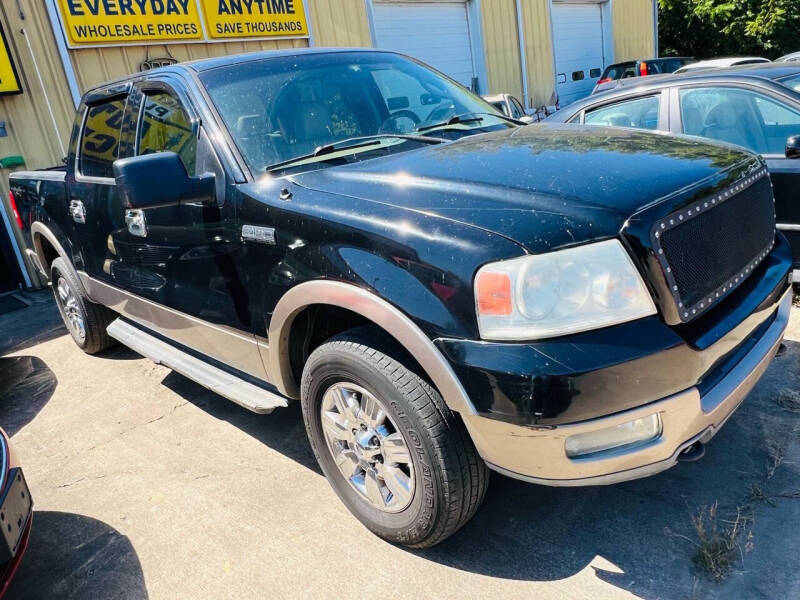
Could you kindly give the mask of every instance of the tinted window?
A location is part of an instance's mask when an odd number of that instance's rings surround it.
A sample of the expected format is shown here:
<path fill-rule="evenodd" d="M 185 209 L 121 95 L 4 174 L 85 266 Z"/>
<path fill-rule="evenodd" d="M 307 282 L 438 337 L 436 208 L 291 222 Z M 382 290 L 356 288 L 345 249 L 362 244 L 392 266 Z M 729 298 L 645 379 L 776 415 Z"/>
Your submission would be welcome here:
<path fill-rule="evenodd" d="M 449 126 L 447 134 L 464 136 L 470 131 L 513 126 L 492 115 L 496 112 L 489 104 L 454 82 L 423 66 L 399 55 L 379 53 L 340 52 L 258 60 L 208 70 L 199 75 L 231 134 L 253 170 L 314 152 L 317 147 L 354 137 L 380 134 L 413 133 L 421 126 L 437 124 L 456 114 L 481 112 L 480 120 Z M 419 143 L 395 138 L 390 142 L 385 139 L 380 143 L 341 154 L 341 160 L 354 160 L 369 156 L 376 151 L 387 152 L 416 147 Z M 429 136 L 446 134 L 438 128 L 424 131 Z M 334 158 L 326 154 L 328 165 Z"/>
<path fill-rule="evenodd" d="M 787 137 L 800 133 L 800 112 L 772 98 L 750 90 L 720 87 L 716 88 L 684 89 L 680 91 L 680 103 L 684 133 L 710 138 L 743 146 L 755 152 L 763 154 L 783 154 Z"/>
<path fill-rule="evenodd" d="M 601 107 L 587 112 L 584 119 L 584 123 L 597 125 L 629 127 L 654 130 L 658 127 L 659 96 L 648 96 Z"/>
<path fill-rule="evenodd" d="M 85 176 L 102 177 L 113 177 L 112 165 L 118 154 L 120 132 L 125 106 L 125 99 L 119 99 L 112 101 L 94 105 L 88 108 L 81 139 L 80 152 L 79 173 Z"/>
<path fill-rule="evenodd" d="M 145 97 L 142 117 L 139 132 L 138 154 L 147 154 L 165 151 L 171 151 L 177 153 L 181 158 L 189 174 L 194 175 L 197 150 L 197 138 L 193 135 L 191 120 L 188 114 L 177 99 L 169 94 L 160 92 Z"/>
<path fill-rule="evenodd" d="M 608 67 L 603 75 L 602 79 L 618 80 L 623 77 L 623 74 L 627 71 L 631 71 L 635 68 L 635 63 L 620 63 L 622 64 L 613 65 Z"/>

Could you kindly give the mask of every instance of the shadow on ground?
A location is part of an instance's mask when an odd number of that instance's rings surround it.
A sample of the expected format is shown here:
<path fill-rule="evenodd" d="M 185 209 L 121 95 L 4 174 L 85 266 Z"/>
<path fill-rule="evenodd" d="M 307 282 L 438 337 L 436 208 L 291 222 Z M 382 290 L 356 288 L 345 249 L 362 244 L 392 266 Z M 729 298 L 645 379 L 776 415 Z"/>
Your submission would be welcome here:
<path fill-rule="evenodd" d="M 35 511 L 28 549 L 5 597 L 8 600 L 35 598 L 49 599 L 68 598 L 124 598 L 130 600 L 142 600 L 148 597 L 141 565 L 135 551 L 128 538 L 103 522 L 80 515 L 61 512 Z"/>
<path fill-rule="evenodd" d="M 781 391 L 800 389 L 800 344 L 787 341 L 788 351 L 773 363 L 764 378 L 710 444 L 705 457 L 697 463 L 683 464 L 650 478 L 615 485 L 584 488 L 552 488 L 528 484 L 493 473 L 486 501 L 473 520 L 451 539 L 432 549 L 411 552 L 421 557 L 457 569 L 505 579 L 552 581 L 567 578 L 590 567 L 606 582 L 645 598 L 734 597 L 800 597 L 800 573 L 786 561 L 800 554 L 800 537 L 784 535 L 783 522 L 800 522 L 800 499 L 775 499 L 775 507 L 751 498 L 751 486 L 756 482 L 771 494 L 800 488 L 800 412 L 786 411 L 776 400 Z M 214 417 L 229 422 L 247 434 L 315 472 L 320 472 L 306 439 L 298 402 L 265 417 L 253 414 L 172 371 L 161 383 Z M 737 558 L 730 576 L 721 583 L 714 583 L 691 562 L 695 547 L 680 535 L 696 540 L 690 516 L 718 501 L 720 518 L 725 519 L 741 506 L 755 516 L 751 540 L 741 537 L 741 558 Z M 784 446 L 787 458 L 772 479 L 764 481 L 771 450 L 776 444 Z M 753 552 L 745 550 L 749 541 Z"/>
<path fill-rule="evenodd" d="M 57 386 L 57 380 L 53 372 L 40 358 L 33 356 L 16 356 L 12 357 L 0 357 L 0 425 L 9 436 L 13 436 L 36 416 L 52 396 Z"/>
<path fill-rule="evenodd" d="M 68 334 L 49 289 L 44 289 L 40 291 L 19 293 L 31 306 L 25 309 L 0 315 L 0 356 L 13 352 L 18 352 L 35 345 Z"/>

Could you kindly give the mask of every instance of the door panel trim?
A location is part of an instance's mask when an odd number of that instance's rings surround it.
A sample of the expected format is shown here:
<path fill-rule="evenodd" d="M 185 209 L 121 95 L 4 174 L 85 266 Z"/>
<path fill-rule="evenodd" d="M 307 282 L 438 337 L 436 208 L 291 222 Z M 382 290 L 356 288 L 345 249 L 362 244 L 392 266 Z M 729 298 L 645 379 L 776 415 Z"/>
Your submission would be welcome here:
<path fill-rule="evenodd" d="M 91 299 L 112 309 L 135 322 L 189 348 L 258 379 L 268 382 L 269 378 L 262 360 L 258 344 L 254 335 L 231 327 L 211 323 L 198 318 L 164 306 L 110 285 L 92 277 L 83 271 L 78 271 L 79 278 Z"/>

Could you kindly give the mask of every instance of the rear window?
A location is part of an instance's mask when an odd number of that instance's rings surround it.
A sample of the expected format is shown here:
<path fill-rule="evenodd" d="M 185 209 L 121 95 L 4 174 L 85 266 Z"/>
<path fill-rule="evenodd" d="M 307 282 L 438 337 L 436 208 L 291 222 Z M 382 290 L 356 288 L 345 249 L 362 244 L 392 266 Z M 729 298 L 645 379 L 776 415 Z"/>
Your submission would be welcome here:
<path fill-rule="evenodd" d="M 623 76 L 630 77 L 635 76 L 635 63 L 621 63 L 623 64 L 612 65 L 607 68 L 601 79 L 617 80 L 623 78 Z M 626 73 L 630 73 L 627 76 Z"/>
<path fill-rule="evenodd" d="M 120 132 L 125 106 L 125 99 L 123 98 L 90 106 L 87 110 L 81 137 L 79 161 L 79 171 L 81 175 L 89 177 L 100 177 L 109 178 L 113 177 L 112 165 L 118 154 Z"/>
<path fill-rule="evenodd" d="M 671 73 L 686 64 L 695 60 L 692 58 L 669 58 L 667 59 L 659 59 L 651 61 L 646 61 L 648 65 L 648 74 L 658 74 Z"/>

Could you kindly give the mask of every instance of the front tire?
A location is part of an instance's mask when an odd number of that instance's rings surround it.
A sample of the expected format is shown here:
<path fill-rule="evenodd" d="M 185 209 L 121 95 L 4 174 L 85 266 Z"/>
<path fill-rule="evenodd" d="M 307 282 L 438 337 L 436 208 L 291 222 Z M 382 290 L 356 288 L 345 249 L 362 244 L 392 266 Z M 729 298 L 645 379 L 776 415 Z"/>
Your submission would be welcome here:
<path fill-rule="evenodd" d="M 115 341 L 107 335 L 106 328 L 115 317 L 114 313 L 106 307 L 91 301 L 86 295 L 74 272 L 64 258 L 59 257 L 53 260 L 51 267 L 51 281 L 56 303 L 66 326 L 76 344 L 87 354 L 96 354 L 114 345 Z"/>
<path fill-rule="evenodd" d="M 331 486 L 350 511 L 370 530 L 388 541 L 419 548 L 435 545 L 453 534 L 472 517 L 482 501 L 488 485 L 489 473 L 459 418 L 449 410 L 438 392 L 416 374 L 390 355 L 377 349 L 379 336 L 361 328 L 336 337 L 317 348 L 308 359 L 302 375 L 301 398 L 304 419 L 312 449 Z"/>

